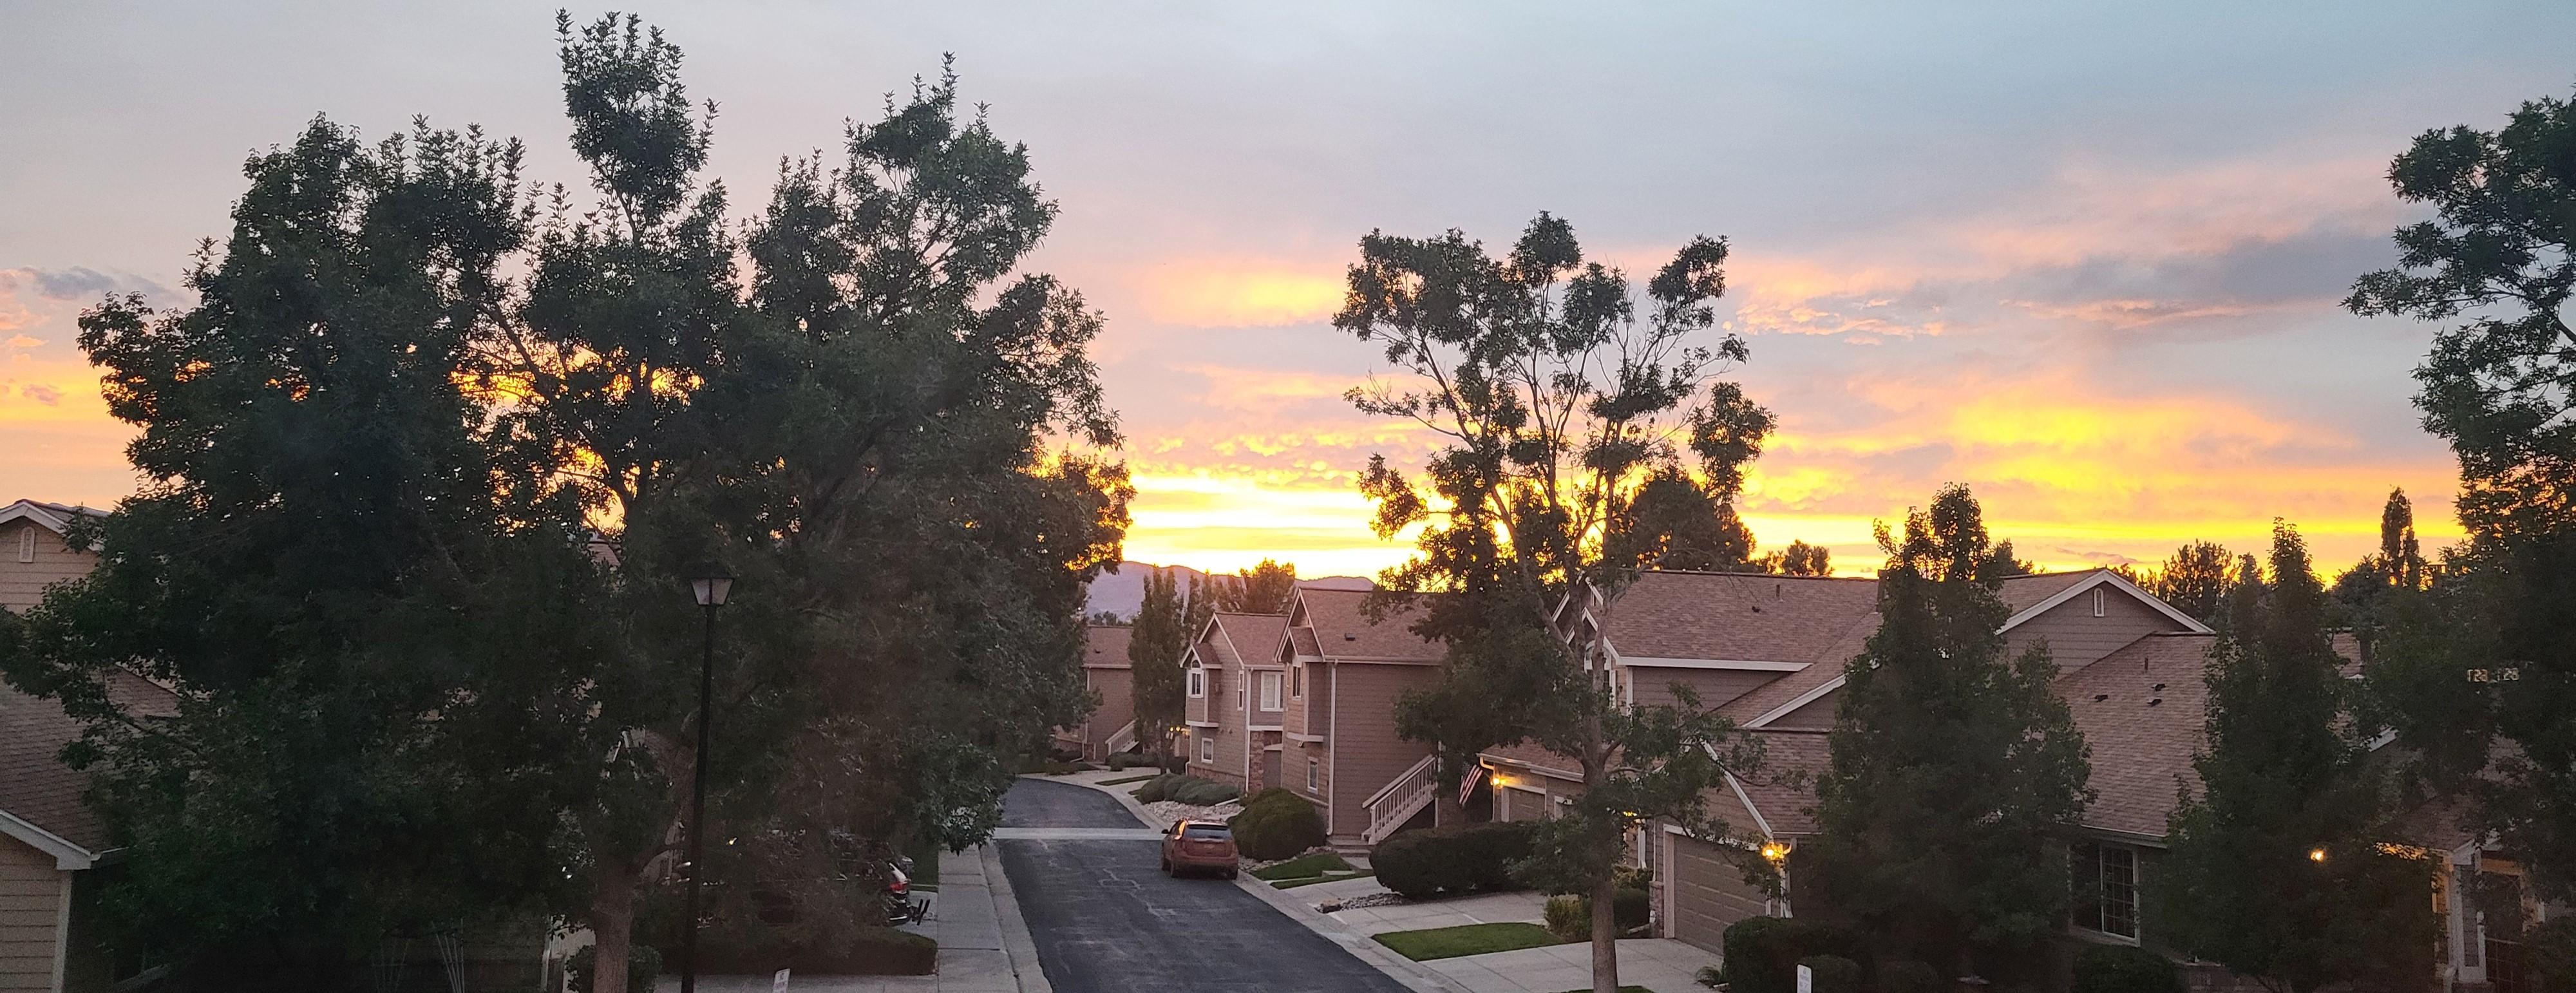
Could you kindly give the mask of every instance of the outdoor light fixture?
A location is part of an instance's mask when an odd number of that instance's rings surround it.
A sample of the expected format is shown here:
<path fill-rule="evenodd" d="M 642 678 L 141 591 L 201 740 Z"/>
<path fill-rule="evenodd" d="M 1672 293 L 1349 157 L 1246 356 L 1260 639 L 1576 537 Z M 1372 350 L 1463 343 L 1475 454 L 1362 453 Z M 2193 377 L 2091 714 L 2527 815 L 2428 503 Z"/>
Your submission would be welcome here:
<path fill-rule="evenodd" d="M 1784 860 L 1789 851 L 1787 847 L 1775 841 L 1764 843 L 1759 850 L 1760 855 L 1766 860 L 1775 864 Z"/>
<path fill-rule="evenodd" d="M 2327 852 L 2323 847 L 2313 848 L 2308 852 L 2308 859 L 2315 863 L 2322 863 L 2326 861 L 2327 857 Z"/>
<path fill-rule="evenodd" d="M 719 564 L 708 563 L 691 571 L 690 583 L 696 602 L 703 607 L 719 607 L 725 604 L 734 577 Z"/>
<path fill-rule="evenodd" d="M 684 938 L 681 967 L 681 993 L 695 993 L 696 966 L 694 954 L 699 920 L 699 902 L 703 871 L 704 805 L 712 741 L 712 660 L 715 617 L 718 609 L 726 603 L 733 577 L 721 564 L 707 563 L 691 569 L 688 580 L 696 603 L 704 609 L 703 642 L 698 728 L 692 803 L 688 829 L 688 888 L 686 898 L 686 918 L 690 924 Z"/>

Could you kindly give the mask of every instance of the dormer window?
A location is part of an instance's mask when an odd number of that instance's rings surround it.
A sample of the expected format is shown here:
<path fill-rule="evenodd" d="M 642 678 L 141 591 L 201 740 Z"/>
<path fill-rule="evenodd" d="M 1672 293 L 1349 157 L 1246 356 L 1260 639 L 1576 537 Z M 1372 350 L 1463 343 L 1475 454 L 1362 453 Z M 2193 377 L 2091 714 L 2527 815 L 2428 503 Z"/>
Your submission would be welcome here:
<path fill-rule="evenodd" d="M 2097 618 L 2104 617 L 2106 613 L 2105 591 L 2098 586 L 2092 590 L 2092 615 Z"/>
<path fill-rule="evenodd" d="M 1205 696 L 1205 670 L 1197 666 L 1191 666 L 1187 671 L 1187 695 L 1192 698 L 1201 698 Z"/>

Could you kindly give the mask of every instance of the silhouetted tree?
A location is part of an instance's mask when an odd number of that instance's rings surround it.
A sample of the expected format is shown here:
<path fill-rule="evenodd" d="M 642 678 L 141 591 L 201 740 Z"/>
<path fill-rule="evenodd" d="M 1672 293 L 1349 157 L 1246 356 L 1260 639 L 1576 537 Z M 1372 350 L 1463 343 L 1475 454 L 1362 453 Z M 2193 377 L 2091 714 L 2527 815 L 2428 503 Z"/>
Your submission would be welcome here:
<path fill-rule="evenodd" d="M 2219 615 L 2229 583 L 2231 556 L 2224 547 L 2214 542 L 2192 541 L 2179 546 L 2149 578 L 2146 588 L 2169 605 L 2205 623 L 2214 621 Z"/>
<path fill-rule="evenodd" d="M 1294 566 L 1265 558 L 1253 568 L 1239 571 L 1234 577 L 1213 576 L 1214 609 L 1235 613 L 1284 614 L 1294 596 L 1297 578 Z"/>
<path fill-rule="evenodd" d="M 1684 693 L 1676 706 L 1624 707 L 1610 691 L 1604 659 L 1557 607 L 1613 594 L 1651 549 L 1672 544 L 1635 520 L 1642 492 L 1658 479 L 1665 494 L 1733 495 L 1773 420 L 1716 372 L 1748 353 L 1731 334 L 1704 348 L 1691 339 L 1715 328 L 1726 245 L 1696 238 L 1650 279 L 1641 302 L 1623 272 L 1584 260 L 1570 225 L 1542 213 L 1502 259 L 1454 231 L 1431 239 L 1365 236 L 1336 327 L 1376 344 L 1405 379 L 1353 389 L 1348 396 L 1364 412 L 1423 424 L 1445 438 L 1420 487 L 1374 456 L 1362 480 L 1383 537 L 1420 525 L 1416 557 L 1381 576 L 1392 601 L 1435 590 L 1417 630 L 1449 646 L 1440 683 L 1399 703 L 1400 730 L 1435 741 L 1450 787 L 1480 748 L 1523 738 L 1560 754 L 1584 778 L 1585 794 L 1540 827 L 1534 855 L 1513 870 L 1536 887 L 1592 896 L 1593 983 L 1603 993 L 1618 989 L 1612 875 L 1632 823 L 1659 817 L 1711 833 L 1700 792 L 1719 781 L 1719 752 L 1750 774 L 1754 756 L 1733 727 Z"/>
<path fill-rule="evenodd" d="M 2346 682 L 2324 626 L 2328 602 L 2295 529 L 2275 523 L 2269 586 L 2232 602 L 2236 614 L 2209 656 L 2205 749 L 2194 761 L 2201 789 L 2175 811 L 2154 888 L 2164 942 L 2277 989 L 2305 993 L 2336 983 L 2409 987 L 2432 957 L 2435 922 L 2426 890 L 2440 865 L 2385 850 L 2392 792 L 2344 702 Z"/>
<path fill-rule="evenodd" d="M 2065 862 L 2051 854 L 2058 833 L 2074 826 L 2090 798 L 2086 743 L 2050 684 L 2057 671 L 2043 646 L 2010 658 L 1999 630 L 2010 612 L 1997 595 L 1999 581 L 2015 567 L 1989 542 L 1979 506 L 1965 487 L 1944 488 L 1929 508 L 1910 512 L 1901 537 L 1877 529 L 1888 560 L 1879 577 L 1881 626 L 1848 665 L 1830 743 L 1830 763 L 1817 785 L 1819 835 L 1799 848 L 1797 885 L 1832 916 L 1850 921 L 1890 951 L 1959 970 L 2011 967 L 2053 931 L 2070 894 Z"/>
<path fill-rule="evenodd" d="M 1757 563 L 1764 572 L 1794 576 L 1831 576 L 1830 552 L 1825 547 L 1808 544 L 1794 539 L 1787 548 L 1763 555 Z"/>
<path fill-rule="evenodd" d="M 2398 265 L 2359 277 L 2345 305 L 2358 314 L 2391 314 L 2444 323 L 2417 374 L 2426 427 L 2449 441 L 2460 460 L 2462 488 L 2457 507 L 2468 545 L 2449 563 L 2464 575 L 2434 615 L 2465 625 L 2447 637 L 2399 637 L 2412 657 L 2374 650 L 2374 661 L 2415 673 L 2410 682 L 2422 697 L 2391 704 L 2427 708 L 2427 716 L 2400 722 L 2401 740 L 2427 756 L 2483 757 L 2497 736 L 2511 745 L 2486 776 L 2445 776 L 2475 794 L 2478 826 L 2493 830 L 2549 897 L 2576 899 L 2576 735 L 2566 734 L 2568 713 L 2576 712 L 2576 638 L 2571 638 L 2568 605 L 2576 602 L 2576 396 L 2576 327 L 2570 326 L 2569 301 L 2576 293 L 2575 176 L 2566 150 L 2576 146 L 2576 102 L 2546 97 L 2523 104 L 2494 132 L 2463 126 L 2427 131 L 2392 162 L 2387 176 L 2400 199 L 2431 208 L 2433 217 L 2397 229 Z M 2462 709 L 2457 687 L 2481 673 L 2475 715 Z M 2488 658 L 2464 658 L 2443 644 L 2485 645 Z"/>

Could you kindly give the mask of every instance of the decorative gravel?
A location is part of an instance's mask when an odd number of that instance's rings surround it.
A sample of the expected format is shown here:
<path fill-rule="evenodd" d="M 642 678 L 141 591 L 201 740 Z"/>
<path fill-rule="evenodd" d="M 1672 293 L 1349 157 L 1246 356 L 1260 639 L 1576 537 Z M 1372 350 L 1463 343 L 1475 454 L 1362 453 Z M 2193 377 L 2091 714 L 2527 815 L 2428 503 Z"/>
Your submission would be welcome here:
<path fill-rule="evenodd" d="M 1166 800 L 1143 805 L 1144 809 L 1158 821 L 1157 826 L 1167 828 L 1181 819 L 1226 821 L 1241 812 L 1239 803 L 1231 801 L 1215 806 L 1197 806 Z"/>

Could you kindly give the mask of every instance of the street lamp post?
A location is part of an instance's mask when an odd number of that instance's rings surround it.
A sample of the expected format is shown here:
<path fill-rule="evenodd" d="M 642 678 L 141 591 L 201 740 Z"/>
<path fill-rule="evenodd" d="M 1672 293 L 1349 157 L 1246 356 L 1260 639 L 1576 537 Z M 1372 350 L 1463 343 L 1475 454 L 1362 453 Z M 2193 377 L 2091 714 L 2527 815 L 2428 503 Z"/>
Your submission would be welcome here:
<path fill-rule="evenodd" d="M 683 941 L 681 993 L 695 993 L 696 966 L 695 949 L 700 916 L 700 892 L 702 875 L 704 810 L 711 748 L 712 661 L 714 626 L 717 609 L 725 604 L 733 578 L 721 565 L 710 564 L 694 569 L 689 581 L 696 601 L 703 610 L 703 639 L 698 732 L 691 813 L 688 828 L 688 886 L 685 904 L 688 927 Z"/>

